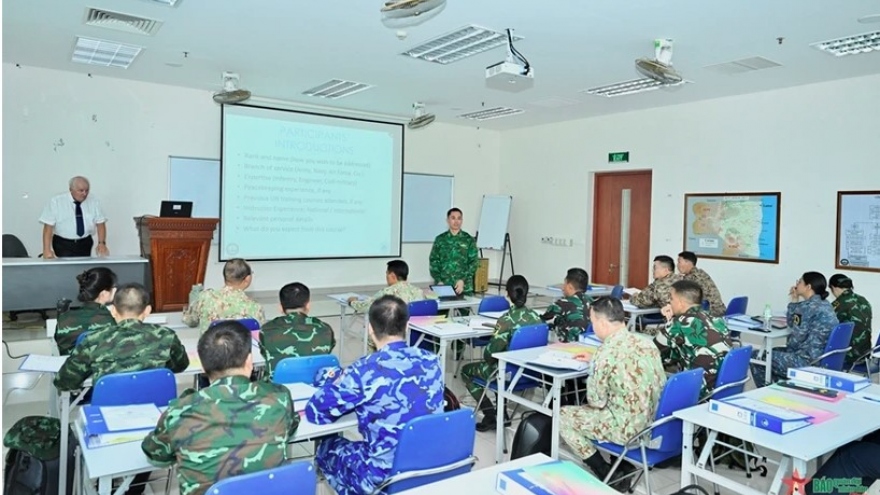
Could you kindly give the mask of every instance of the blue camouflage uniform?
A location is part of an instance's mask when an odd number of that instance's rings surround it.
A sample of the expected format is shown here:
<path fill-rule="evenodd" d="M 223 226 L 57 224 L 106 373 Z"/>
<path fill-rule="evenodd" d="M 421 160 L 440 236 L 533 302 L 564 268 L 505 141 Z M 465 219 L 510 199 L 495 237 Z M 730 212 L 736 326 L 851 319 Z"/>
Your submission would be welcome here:
<path fill-rule="evenodd" d="M 344 371 L 339 379 L 321 386 L 308 402 L 305 412 L 308 420 L 316 424 L 328 424 L 351 412 L 355 412 L 362 441 L 353 441 L 337 436 L 322 440 L 316 452 L 316 462 L 330 484 L 339 495 L 358 495 L 369 494 L 390 474 L 396 446 L 403 426 L 412 418 L 443 411 L 443 383 L 438 356 L 416 347 L 411 347 L 401 341 L 388 344 L 376 352 L 359 359 Z"/>
<path fill-rule="evenodd" d="M 787 309 L 787 325 L 791 331 L 786 346 L 773 349 L 771 368 L 771 372 L 773 380 L 784 379 L 787 375 L 788 368 L 809 366 L 809 363 L 817 358 L 823 353 L 831 332 L 838 323 L 837 317 L 831 304 L 817 295 L 813 295 L 808 299 L 803 301 L 790 303 Z M 751 365 L 753 378 L 757 387 L 765 386 L 765 367 L 761 365 Z M 762 350 L 757 350 L 753 356 L 763 359 Z"/>

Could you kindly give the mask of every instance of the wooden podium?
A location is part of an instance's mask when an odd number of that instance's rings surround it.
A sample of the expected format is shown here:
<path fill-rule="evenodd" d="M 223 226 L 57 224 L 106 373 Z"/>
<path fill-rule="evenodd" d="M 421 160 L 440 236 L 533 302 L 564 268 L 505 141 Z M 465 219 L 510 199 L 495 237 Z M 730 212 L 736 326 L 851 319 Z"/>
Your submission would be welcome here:
<path fill-rule="evenodd" d="M 138 230 L 141 243 L 141 255 L 150 259 L 152 270 L 153 296 L 153 307 L 156 312 L 181 310 L 189 301 L 189 294 L 193 285 L 204 283 L 208 255 L 212 238 L 219 219 L 211 218 L 179 218 L 144 216 L 134 218 Z"/>

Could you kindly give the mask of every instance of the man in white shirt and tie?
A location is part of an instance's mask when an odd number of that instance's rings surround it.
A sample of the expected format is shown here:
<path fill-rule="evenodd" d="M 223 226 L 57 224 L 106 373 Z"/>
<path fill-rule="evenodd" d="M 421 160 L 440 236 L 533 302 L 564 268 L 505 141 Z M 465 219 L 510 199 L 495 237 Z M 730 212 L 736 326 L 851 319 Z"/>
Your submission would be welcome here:
<path fill-rule="evenodd" d="M 69 180 L 69 192 L 53 197 L 45 207 L 40 217 L 40 221 L 43 225 L 42 244 L 42 253 L 44 258 L 66 257 L 90 257 L 93 245 L 92 235 L 96 233 L 98 242 L 96 253 L 100 256 L 110 255 L 106 243 L 106 218 L 98 200 L 89 196 L 90 184 L 86 177 L 76 176 Z"/>

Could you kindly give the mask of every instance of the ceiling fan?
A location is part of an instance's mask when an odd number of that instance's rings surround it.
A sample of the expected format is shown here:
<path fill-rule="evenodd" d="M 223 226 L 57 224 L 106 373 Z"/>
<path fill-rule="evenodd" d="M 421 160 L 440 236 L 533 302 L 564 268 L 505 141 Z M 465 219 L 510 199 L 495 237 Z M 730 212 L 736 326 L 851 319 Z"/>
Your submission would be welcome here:
<path fill-rule="evenodd" d="M 682 76 L 673 68 L 672 63 L 673 43 L 671 39 L 657 39 L 654 41 L 655 55 L 654 59 L 640 58 L 635 61 L 636 68 L 641 75 L 654 80 L 666 85 L 675 85 L 681 83 L 683 80 Z"/>
<path fill-rule="evenodd" d="M 225 104 L 233 104 L 243 102 L 251 97 L 251 92 L 247 90 L 239 88 L 240 78 L 237 73 L 227 72 L 222 73 L 223 90 L 213 95 L 213 99 L 216 103 Z"/>
<path fill-rule="evenodd" d="M 394 29 L 415 26 L 423 23 L 439 15 L 444 9 L 446 5 L 446 0 L 390 0 L 385 2 L 380 11 L 382 15 L 382 22 L 386 27 Z"/>
<path fill-rule="evenodd" d="M 425 105 L 421 102 L 415 102 L 413 105 L 413 117 L 407 124 L 407 128 L 415 130 L 425 127 L 432 123 L 436 118 L 434 114 L 426 113 L 424 109 Z"/>

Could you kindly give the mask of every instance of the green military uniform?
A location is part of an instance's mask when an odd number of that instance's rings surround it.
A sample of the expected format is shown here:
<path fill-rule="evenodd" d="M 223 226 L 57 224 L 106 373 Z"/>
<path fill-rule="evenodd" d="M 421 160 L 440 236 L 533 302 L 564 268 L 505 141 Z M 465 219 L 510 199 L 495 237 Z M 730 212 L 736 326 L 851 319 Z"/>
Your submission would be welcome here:
<path fill-rule="evenodd" d="M 397 297 L 406 303 L 423 300 L 427 298 L 436 298 L 435 294 L 426 295 L 423 290 L 410 284 L 406 281 L 399 281 L 394 284 L 387 286 L 368 299 L 361 301 L 354 301 L 349 305 L 357 312 L 366 312 L 375 300 L 387 295 L 391 295 Z"/>
<path fill-rule="evenodd" d="M 545 321 L 551 321 L 550 326 L 556 333 L 559 340 L 563 342 L 577 342 L 580 335 L 585 330 L 589 323 L 589 307 L 593 299 L 584 292 L 580 291 L 570 296 L 556 300 L 540 318 Z"/>
<path fill-rule="evenodd" d="M 65 312 L 58 316 L 56 330 L 54 336 L 60 355 L 68 355 L 73 348 L 79 335 L 85 332 L 90 332 L 115 325 L 115 320 L 105 305 L 94 302 L 86 302 L 79 308 Z"/>
<path fill-rule="evenodd" d="M 491 338 L 483 353 L 483 361 L 464 365 L 461 370 L 461 376 L 464 384 L 475 400 L 479 402 L 484 388 L 473 383 L 475 378 L 480 378 L 488 383 L 493 374 L 497 369 L 497 359 L 493 358 L 491 354 L 507 351 L 514 332 L 520 327 L 540 323 L 540 316 L 534 311 L 524 306 L 519 308 L 513 308 L 499 318 L 495 325 L 494 333 Z"/>
<path fill-rule="evenodd" d="M 463 281 L 463 294 L 474 294 L 474 278 L 479 262 L 475 238 L 461 229 L 458 234 L 453 235 L 450 231 L 444 232 L 436 237 L 429 256 L 430 274 L 435 283 L 453 286 L 459 280 Z"/>
<path fill-rule="evenodd" d="M 260 336 L 260 347 L 269 372 L 267 377 L 271 378 L 275 368 L 280 360 L 290 357 L 296 357 L 320 354 L 329 354 L 335 346 L 335 338 L 332 328 L 326 323 L 317 318 L 298 312 L 292 312 L 286 315 L 277 317 L 261 327 Z"/>
<path fill-rule="evenodd" d="M 720 317 L 725 315 L 726 311 L 726 306 L 722 299 L 720 292 L 713 280 L 706 271 L 696 267 L 694 267 L 689 273 L 681 276 L 681 279 L 686 280 L 694 281 L 701 287 L 703 294 L 703 298 L 709 302 L 709 312 L 711 316 Z"/>
<path fill-rule="evenodd" d="M 661 279 L 654 279 L 646 288 L 630 298 L 630 302 L 634 305 L 640 308 L 648 308 L 652 307 L 661 308 L 669 304 L 671 299 L 671 286 L 676 282 L 682 279 L 680 275 L 676 274 L 671 274 Z"/>
<path fill-rule="evenodd" d="M 560 411 L 561 438 L 584 459 L 589 458 L 596 452 L 593 441 L 623 443 L 652 422 L 666 378 L 658 350 L 654 344 L 621 328 L 606 339 L 592 358 L 592 370 L 587 382 L 587 404 L 580 406 L 563 406 Z"/>
<path fill-rule="evenodd" d="M 50 460 L 59 458 L 61 432 L 59 419 L 41 416 L 27 416 L 16 422 L 4 436 L 3 443 L 5 447 L 25 452 L 41 460 Z M 9 486 L 7 490 L 13 490 Z"/>
<path fill-rule="evenodd" d="M 261 305 L 250 298 L 242 290 L 225 286 L 218 290 L 208 289 L 200 292 L 198 299 L 183 313 L 183 322 L 191 327 L 199 326 L 200 334 L 204 332 L 212 322 L 217 320 L 232 319 L 254 318 L 262 325 L 266 319 Z"/>
<path fill-rule="evenodd" d="M 870 304 L 863 296 L 856 294 L 851 290 L 847 289 L 831 303 L 839 322 L 853 322 L 854 326 L 851 343 L 851 349 L 846 356 L 846 363 L 853 363 L 860 357 L 868 353 L 872 346 L 871 339 L 872 309 Z"/>
<path fill-rule="evenodd" d="M 176 373 L 184 371 L 189 365 L 189 360 L 186 350 L 173 330 L 156 325 L 144 323 L 135 319 L 126 319 L 114 326 L 89 333 L 79 345 L 75 347 L 57 374 L 54 380 L 55 387 L 60 391 L 79 389 L 87 378 L 91 377 L 94 383 L 103 376 L 108 374 L 162 368 L 167 368 Z"/>
<path fill-rule="evenodd" d="M 287 443 L 299 424 L 299 416 L 294 410 L 289 392 L 281 385 L 265 382 L 250 382 L 246 376 L 229 376 L 217 380 L 197 392 L 189 390 L 172 402 L 160 418 L 157 427 L 142 441 L 142 450 L 150 460 L 162 466 L 177 462 L 181 495 L 203 495 L 217 481 L 237 475 L 251 473 L 280 466 L 287 458 Z"/>
<path fill-rule="evenodd" d="M 723 318 L 713 317 L 699 306 L 693 306 L 684 313 L 676 316 L 666 324 L 655 337 L 654 341 L 660 351 L 664 364 L 676 366 L 679 371 L 702 367 L 705 371 L 701 396 L 705 396 L 714 389 L 718 371 L 723 360 L 731 348 L 729 333 Z"/>

